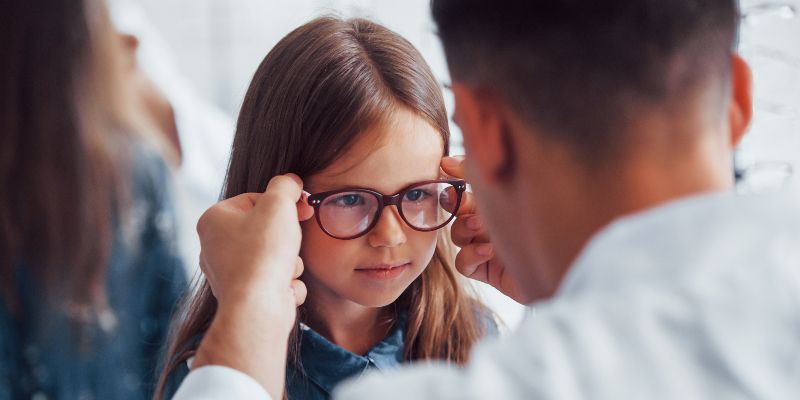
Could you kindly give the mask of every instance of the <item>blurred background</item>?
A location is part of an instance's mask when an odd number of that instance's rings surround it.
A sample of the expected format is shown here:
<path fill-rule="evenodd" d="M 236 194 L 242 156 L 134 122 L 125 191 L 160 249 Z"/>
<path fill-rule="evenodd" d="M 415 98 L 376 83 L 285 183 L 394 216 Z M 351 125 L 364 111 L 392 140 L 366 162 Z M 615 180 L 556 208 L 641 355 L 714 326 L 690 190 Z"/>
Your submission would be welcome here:
<path fill-rule="evenodd" d="M 173 108 L 183 154 L 178 174 L 180 207 L 183 228 L 181 246 L 190 273 L 194 272 L 199 249 L 193 229 L 195 220 L 216 198 L 220 190 L 237 113 L 250 79 L 258 64 L 277 41 L 291 30 L 314 17 L 325 14 L 369 17 L 391 28 L 411 41 L 422 53 L 443 85 L 448 106 L 452 111 L 452 98 L 445 88 L 449 79 L 444 57 L 429 14 L 428 0 L 296 0 L 288 1 L 240 0 L 111 0 L 112 15 L 119 31 L 137 36 L 139 43 L 137 55 L 140 66 L 163 93 Z M 745 192 L 763 191 L 798 182 L 796 171 L 800 166 L 800 5 L 800 0 L 788 1 L 742 0 L 741 52 L 753 67 L 755 82 L 755 116 L 753 125 L 736 156 L 737 175 L 740 179 L 739 190 Z M 488 287 L 479 290 L 510 327 L 516 325 L 524 309 Z M 453 154 L 462 154 L 461 135 L 453 124 Z"/>
<path fill-rule="evenodd" d="M 742 19 L 740 43 L 740 51 L 750 63 L 754 73 L 755 111 L 753 124 L 749 133 L 744 139 L 737 156 L 737 166 L 744 175 L 739 188 L 743 191 L 768 190 L 777 186 L 798 182 L 797 171 L 800 166 L 800 15 L 800 1 L 766 1 L 742 0 Z"/>

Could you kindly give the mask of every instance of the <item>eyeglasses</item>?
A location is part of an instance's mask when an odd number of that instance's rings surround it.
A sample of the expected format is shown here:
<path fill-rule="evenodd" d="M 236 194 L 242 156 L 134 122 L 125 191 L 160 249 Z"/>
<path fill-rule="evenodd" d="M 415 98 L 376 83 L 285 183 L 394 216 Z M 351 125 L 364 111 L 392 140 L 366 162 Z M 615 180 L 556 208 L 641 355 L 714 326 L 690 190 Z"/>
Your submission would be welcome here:
<path fill-rule="evenodd" d="M 454 217 L 460 205 L 463 193 L 466 189 L 466 181 L 459 179 L 443 179 L 415 183 L 395 194 L 385 195 L 370 189 L 362 188 L 349 188 L 313 194 L 308 197 L 308 204 L 314 208 L 317 222 L 323 231 L 331 237 L 344 240 L 356 239 L 368 233 L 378 222 L 384 207 L 392 205 L 396 206 L 403 221 L 414 230 L 426 232 L 437 230 L 447 225 Z"/>

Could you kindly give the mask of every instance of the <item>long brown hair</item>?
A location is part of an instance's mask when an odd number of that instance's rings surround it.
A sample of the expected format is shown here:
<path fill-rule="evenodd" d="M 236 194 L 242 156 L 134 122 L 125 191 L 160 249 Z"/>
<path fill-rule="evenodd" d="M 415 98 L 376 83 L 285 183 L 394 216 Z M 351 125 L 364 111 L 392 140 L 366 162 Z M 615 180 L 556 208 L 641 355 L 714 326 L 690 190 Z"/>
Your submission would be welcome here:
<path fill-rule="evenodd" d="M 104 301 L 105 269 L 111 246 L 112 215 L 123 184 L 118 177 L 124 166 L 122 135 L 122 101 L 120 81 L 121 68 L 111 40 L 115 39 L 106 8 L 101 0 L 61 1 L 26 0 L 6 2 L 0 17 L 0 196 L 0 293 L 13 313 L 18 304 L 16 283 L 19 269 L 23 264 L 54 301 L 67 299 L 72 310 L 94 308 Z"/>
<path fill-rule="evenodd" d="M 405 107 L 430 123 L 441 134 L 444 144 L 443 154 L 448 154 L 449 128 L 442 93 L 429 67 L 411 44 L 387 28 L 363 19 L 343 20 L 331 17 L 316 19 L 296 29 L 280 41 L 261 63 L 246 94 L 238 121 L 224 195 L 228 198 L 247 192 L 263 192 L 272 176 L 293 172 L 304 178 L 320 172 L 346 152 L 365 130 L 383 121 L 394 108 Z M 408 310 L 405 359 L 440 359 L 464 364 L 471 347 L 484 333 L 476 314 L 483 312 L 482 305 L 466 293 L 453 266 L 448 236 L 441 230 L 436 251 L 428 267 L 397 301 Z M 177 319 L 169 348 L 166 367 L 161 376 L 157 397 L 161 396 L 169 374 L 194 353 L 196 344 L 191 342 L 206 331 L 214 317 L 217 304 L 206 281 L 202 282 Z M 297 337 L 293 335 L 295 345 L 290 346 L 290 360 L 297 356 Z"/>

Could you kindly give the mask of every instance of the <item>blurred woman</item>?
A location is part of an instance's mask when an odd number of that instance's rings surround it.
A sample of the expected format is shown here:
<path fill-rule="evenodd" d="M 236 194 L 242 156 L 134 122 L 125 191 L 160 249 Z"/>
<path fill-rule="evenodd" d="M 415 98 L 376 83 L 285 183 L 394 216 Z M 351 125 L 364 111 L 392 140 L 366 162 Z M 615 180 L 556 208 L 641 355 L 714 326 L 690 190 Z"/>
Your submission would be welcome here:
<path fill-rule="evenodd" d="M 134 124 L 124 116 L 132 91 L 124 74 L 123 45 L 112 29 L 102 0 L 14 0 L 6 3 L 0 17 L 0 242 L 0 400 L 22 398 L 72 398 L 135 399 L 150 398 L 159 349 L 163 343 L 171 311 L 186 284 L 176 249 L 172 204 L 168 191 L 168 174 L 163 160 L 131 132 Z"/>

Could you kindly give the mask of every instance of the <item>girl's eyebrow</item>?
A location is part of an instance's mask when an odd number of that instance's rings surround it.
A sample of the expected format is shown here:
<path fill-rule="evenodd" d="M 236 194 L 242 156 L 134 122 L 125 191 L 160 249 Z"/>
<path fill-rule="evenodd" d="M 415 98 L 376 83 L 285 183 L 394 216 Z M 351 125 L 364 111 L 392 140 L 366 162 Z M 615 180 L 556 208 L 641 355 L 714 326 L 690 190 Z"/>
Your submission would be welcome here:
<path fill-rule="evenodd" d="M 365 186 L 359 185 L 349 184 L 345 182 L 340 182 L 335 179 L 331 179 L 327 176 L 322 179 L 317 178 L 312 180 L 307 181 L 305 187 L 309 192 L 314 193 L 326 192 L 331 191 L 338 190 L 346 188 L 361 188 Z"/>
<path fill-rule="evenodd" d="M 373 185 L 367 184 L 365 185 L 359 184 L 333 183 L 335 184 L 325 183 L 311 183 L 305 187 L 307 191 L 312 186 L 314 190 L 309 192 L 313 193 L 317 193 L 340 190 L 349 188 L 360 189 L 368 189 L 384 194 L 394 194 L 407 187 L 416 183 L 426 181 L 439 179 L 441 176 L 429 176 L 427 177 L 422 177 L 403 183 L 402 185 L 391 191 L 386 191 L 380 190 Z"/>
<path fill-rule="evenodd" d="M 343 183 L 322 183 L 318 184 L 308 185 L 313 187 L 314 191 L 318 193 L 321 192 L 325 192 L 351 188 L 368 189 L 378 191 L 378 190 L 368 185 L 351 184 Z"/>
<path fill-rule="evenodd" d="M 308 179 L 308 186 L 313 186 L 318 193 L 319 192 L 334 190 L 338 190 L 339 188 L 350 187 L 354 187 L 359 185 L 342 185 L 338 183 L 333 185 L 324 183 L 314 184 L 314 183 L 319 181 L 328 182 L 332 181 L 337 182 L 339 178 L 345 181 L 347 180 L 343 177 L 361 164 L 361 162 L 352 162 L 341 170 L 335 170 L 332 172 L 328 172 L 318 173 L 315 178 Z M 316 190 L 316 189 L 322 188 L 325 190 Z"/>

